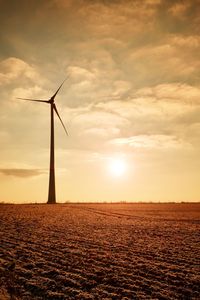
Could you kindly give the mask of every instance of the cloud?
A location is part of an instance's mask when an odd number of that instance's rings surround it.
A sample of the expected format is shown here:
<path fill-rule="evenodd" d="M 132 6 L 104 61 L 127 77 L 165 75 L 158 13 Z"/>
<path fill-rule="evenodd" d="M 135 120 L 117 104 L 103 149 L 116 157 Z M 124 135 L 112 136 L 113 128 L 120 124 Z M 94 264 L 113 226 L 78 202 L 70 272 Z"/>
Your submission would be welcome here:
<path fill-rule="evenodd" d="M 135 80 L 136 86 L 147 85 L 154 85 L 163 82 L 185 81 L 189 81 L 194 82 L 194 81 L 198 75 L 198 71 L 200 66 L 199 59 L 199 40 L 195 37 L 191 38 L 191 40 L 181 37 L 177 36 L 175 37 L 170 35 L 162 38 L 156 43 L 139 47 L 133 50 L 131 48 L 128 54 L 128 51 L 123 61 L 123 65 L 122 67 L 124 71 L 131 76 L 131 74 L 136 74 Z M 181 43 L 186 45 L 182 46 L 181 47 Z"/>
<path fill-rule="evenodd" d="M 186 143 L 183 141 L 174 136 L 164 135 L 140 135 L 136 136 L 132 136 L 127 138 L 123 138 L 115 139 L 111 141 L 112 144 L 120 146 L 127 145 L 132 148 L 139 149 L 143 148 L 146 149 L 163 149 L 167 150 L 170 149 L 174 149 L 185 148 L 187 145 L 187 149 L 190 146 L 189 143 Z"/>
<path fill-rule="evenodd" d="M 144 29 L 149 30 L 151 27 L 153 22 L 157 4 L 159 4 L 159 1 L 156 1 L 153 5 L 153 1 L 127 1 L 124 5 L 124 1 L 84 1 L 84 5 L 77 6 L 77 17 L 81 20 L 82 26 L 90 35 L 90 36 L 99 38 L 104 37 L 109 37 L 116 38 L 120 36 L 122 39 L 126 39 L 139 33 Z"/>
<path fill-rule="evenodd" d="M 10 176 L 17 177 L 27 178 L 41 175 L 45 173 L 46 173 L 46 171 L 38 169 L 14 169 L 10 168 L 8 169 L 0 169 L 0 173 L 6 176 Z"/>
<path fill-rule="evenodd" d="M 98 111 L 92 108 L 90 111 L 77 114 L 71 121 L 71 132 L 73 139 L 71 145 L 72 148 L 81 149 L 84 151 L 86 150 L 99 151 L 103 151 L 106 145 L 107 141 L 113 138 L 121 136 L 121 131 L 125 128 L 129 126 L 129 122 L 124 118 L 118 115 L 111 113 L 103 111 Z"/>
<path fill-rule="evenodd" d="M 172 35 L 169 39 L 170 42 L 176 46 L 180 47 L 180 51 L 182 48 L 182 47 L 196 50 L 197 49 L 198 51 L 200 44 L 200 37 L 197 35 L 183 36 L 185 35 Z"/>
<path fill-rule="evenodd" d="M 170 83 L 172 84 L 165 83 L 167 84 L 163 84 L 157 85 L 153 87 L 141 88 L 143 89 L 138 90 L 136 94 L 140 96 L 147 96 L 154 97 L 157 101 L 159 100 L 161 101 L 166 100 L 175 102 L 186 103 L 194 105 L 199 105 L 200 103 L 200 88 L 186 84 L 182 83 Z"/>
<path fill-rule="evenodd" d="M 10 83 L 13 79 L 16 79 L 22 76 L 29 79 L 36 79 L 38 75 L 34 67 L 31 66 L 24 61 L 18 58 L 14 57 L 10 57 L 6 59 L 1 61 L 0 64 L 0 85 L 6 84 Z"/>
<path fill-rule="evenodd" d="M 89 129 L 84 130 L 83 137 L 85 136 L 90 137 L 97 139 L 107 139 L 111 137 L 119 135 L 120 131 L 120 129 L 115 127 L 110 127 L 106 128 L 101 127 L 97 128 L 94 127 Z"/>
<path fill-rule="evenodd" d="M 78 115 L 73 121 L 73 126 L 78 127 L 83 130 L 87 130 L 93 128 L 109 129 L 114 128 L 118 128 L 123 127 L 128 125 L 129 123 L 126 119 L 115 114 L 113 114 L 108 112 L 94 111 L 91 111 L 88 113 Z"/>
<path fill-rule="evenodd" d="M 135 144 L 142 145 L 143 142 L 148 145 L 155 144 L 155 136 L 158 141 L 157 145 L 168 145 L 171 139 L 171 146 L 177 146 L 181 143 L 182 147 L 188 148 L 188 144 L 192 144 L 193 146 L 197 147 L 198 134 L 196 129 L 193 133 L 187 134 L 188 126 L 191 126 L 200 122 L 199 111 L 199 89 L 193 87 L 176 84 L 166 84 L 142 89 L 137 92 L 135 96 L 123 101 L 119 100 L 104 102 L 100 102 L 95 105 L 97 109 L 114 114 L 121 117 L 127 121 L 126 126 L 117 125 L 120 131 L 118 134 L 119 140 L 124 144 L 130 144 L 130 140 L 125 138 L 128 136 L 141 136 L 146 138 L 144 139 L 134 140 Z M 151 138 L 147 140 L 146 136 L 150 136 Z"/>
<path fill-rule="evenodd" d="M 168 11 L 175 17 L 181 18 L 185 18 L 186 16 L 186 14 L 191 5 L 191 3 L 184 1 L 182 2 L 176 3 L 176 2 L 170 7 Z"/>
<path fill-rule="evenodd" d="M 67 69 L 68 72 L 70 76 L 70 79 L 74 80 L 72 81 L 77 81 L 79 82 L 83 80 L 91 80 L 95 79 L 95 74 L 94 74 L 90 71 L 84 68 L 83 68 L 76 66 L 69 66 Z"/>
<path fill-rule="evenodd" d="M 168 127 L 171 123 L 172 127 L 176 121 L 182 118 L 187 119 L 187 115 L 192 123 L 193 116 L 198 109 L 199 106 L 198 101 L 198 96 L 199 90 L 191 87 L 192 92 L 190 94 L 190 88 L 188 88 L 188 95 L 184 90 L 179 93 L 177 91 L 179 85 L 160 85 L 162 86 L 151 87 L 147 87 L 139 90 L 131 97 L 125 100 L 113 100 L 105 102 L 100 102 L 95 105 L 96 109 L 97 109 L 116 114 L 128 120 L 135 127 L 139 123 L 140 128 L 144 128 L 145 124 L 150 123 L 155 124 L 155 129 L 159 130 L 158 122 L 163 123 L 164 121 Z"/>

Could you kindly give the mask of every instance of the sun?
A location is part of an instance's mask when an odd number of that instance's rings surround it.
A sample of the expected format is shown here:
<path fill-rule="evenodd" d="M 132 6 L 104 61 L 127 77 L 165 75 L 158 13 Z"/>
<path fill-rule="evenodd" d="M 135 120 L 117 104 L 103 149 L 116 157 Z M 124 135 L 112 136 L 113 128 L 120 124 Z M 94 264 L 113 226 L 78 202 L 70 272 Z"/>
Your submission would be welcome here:
<path fill-rule="evenodd" d="M 110 172 L 113 176 L 120 177 L 124 175 L 126 171 L 127 167 L 126 163 L 123 159 L 117 158 L 119 159 L 115 158 L 117 159 L 113 159 L 110 161 L 109 168 Z"/>

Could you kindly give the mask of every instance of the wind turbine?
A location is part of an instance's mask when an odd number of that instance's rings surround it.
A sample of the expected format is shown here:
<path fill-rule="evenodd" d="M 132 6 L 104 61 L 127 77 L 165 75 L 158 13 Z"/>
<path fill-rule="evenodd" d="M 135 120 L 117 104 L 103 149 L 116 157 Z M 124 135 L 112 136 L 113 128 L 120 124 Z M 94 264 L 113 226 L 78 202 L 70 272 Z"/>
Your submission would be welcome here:
<path fill-rule="evenodd" d="M 48 100 L 35 99 L 23 98 L 16 98 L 18 99 L 28 101 L 40 102 L 45 103 L 50 105 L 50 120 L 51 124 L 50 147 L 50 158 L 49 177 L 49 182 L 48 199 L 47 203 L 50 204 L 55 204 L 56 202 L 55 180 L 55 169 L 54 150 L 54 112 L 56 113 L 67 135 L 68 135 L 68 133 L 62 120 L 59 114 L 54 101 L 57 94 L 61 88 L 64 83 L 68 78 L 66 78 L 59 87 L 52 97 Z"/>

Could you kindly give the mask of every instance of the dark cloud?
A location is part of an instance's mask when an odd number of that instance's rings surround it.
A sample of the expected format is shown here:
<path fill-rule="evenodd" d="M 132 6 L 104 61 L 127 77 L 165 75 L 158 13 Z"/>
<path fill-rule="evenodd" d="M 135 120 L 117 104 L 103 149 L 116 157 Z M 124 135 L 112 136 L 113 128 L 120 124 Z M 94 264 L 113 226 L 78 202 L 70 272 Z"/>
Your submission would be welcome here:
<path fill-rule="evenodd" d="M 46 171 L 38 169 L 14 169 L 11 168 L 7 169 L 0 169 L 0 173 L 1 173 L 6 176 L 10 176 L 26 178 L 31 177 L 37 176 L 42 174 L 46 173 Z"/>

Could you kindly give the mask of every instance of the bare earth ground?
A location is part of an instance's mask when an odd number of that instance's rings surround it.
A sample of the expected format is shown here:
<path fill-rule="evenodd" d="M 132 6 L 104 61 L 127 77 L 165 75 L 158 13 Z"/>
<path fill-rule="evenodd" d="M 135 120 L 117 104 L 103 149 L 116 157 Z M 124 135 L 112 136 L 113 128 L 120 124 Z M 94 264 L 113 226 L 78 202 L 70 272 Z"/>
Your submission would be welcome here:
<path fill-rule="evenodd" d="M 67 204 L 63 205 L 0 205 L 0 299 L 140 299 L 200 299 L 200 276 L 199 272 L 200 254 L 199 243 L 200 211 L 200 204 Z"/>

